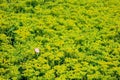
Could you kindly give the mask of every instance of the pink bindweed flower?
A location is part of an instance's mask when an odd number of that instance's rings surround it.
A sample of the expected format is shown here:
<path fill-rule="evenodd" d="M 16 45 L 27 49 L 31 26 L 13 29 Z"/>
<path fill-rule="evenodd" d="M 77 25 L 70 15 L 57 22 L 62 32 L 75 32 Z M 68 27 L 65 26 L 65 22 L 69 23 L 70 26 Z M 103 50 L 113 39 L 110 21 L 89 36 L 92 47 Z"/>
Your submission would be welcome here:
<path fill-rule="evenodd" d="M 37 48 L 34 49 L 36 53 L 39 53 L 41 51 Z"/>

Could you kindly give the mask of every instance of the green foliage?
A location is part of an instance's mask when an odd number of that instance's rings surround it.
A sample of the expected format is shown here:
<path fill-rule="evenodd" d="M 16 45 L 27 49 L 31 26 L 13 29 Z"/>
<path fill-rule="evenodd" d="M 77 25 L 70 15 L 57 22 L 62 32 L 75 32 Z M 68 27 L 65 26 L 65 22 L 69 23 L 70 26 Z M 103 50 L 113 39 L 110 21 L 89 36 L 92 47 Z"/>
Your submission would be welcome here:
<path fill-rule="evenodd" d="M 108 80 L 120 80 L 120 17 L 120 4 L 119 0 L 113 1 L 115 0 L 106 0 L 108 1 L 102 0 L 0 0 L 0 80 Z M 39 54 L 35 53 L 34 48 L 39 48 L 40 50 Z"/>

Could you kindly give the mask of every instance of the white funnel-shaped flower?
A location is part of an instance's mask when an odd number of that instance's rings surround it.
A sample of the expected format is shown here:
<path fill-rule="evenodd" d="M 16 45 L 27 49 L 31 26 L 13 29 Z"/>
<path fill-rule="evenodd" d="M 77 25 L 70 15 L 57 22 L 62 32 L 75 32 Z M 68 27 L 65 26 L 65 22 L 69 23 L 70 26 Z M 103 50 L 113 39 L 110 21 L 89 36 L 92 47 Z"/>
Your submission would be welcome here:
<path fill-rule="evenodd" d="M 35 53 L 39 53 L 40 52 L 39 48 L 35 48 L 34 51 L 35 49 Z"/>

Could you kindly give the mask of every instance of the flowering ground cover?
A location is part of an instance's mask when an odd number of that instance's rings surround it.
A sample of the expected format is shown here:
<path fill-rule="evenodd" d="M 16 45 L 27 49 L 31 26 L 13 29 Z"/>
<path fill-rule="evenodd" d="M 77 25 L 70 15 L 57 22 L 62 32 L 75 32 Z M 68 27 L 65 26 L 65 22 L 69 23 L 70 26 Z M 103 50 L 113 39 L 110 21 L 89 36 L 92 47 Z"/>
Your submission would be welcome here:
<path fill-rule="evenodd" d="M 120 80 L 120 0 L 0 0 L 0 80 Z"/>

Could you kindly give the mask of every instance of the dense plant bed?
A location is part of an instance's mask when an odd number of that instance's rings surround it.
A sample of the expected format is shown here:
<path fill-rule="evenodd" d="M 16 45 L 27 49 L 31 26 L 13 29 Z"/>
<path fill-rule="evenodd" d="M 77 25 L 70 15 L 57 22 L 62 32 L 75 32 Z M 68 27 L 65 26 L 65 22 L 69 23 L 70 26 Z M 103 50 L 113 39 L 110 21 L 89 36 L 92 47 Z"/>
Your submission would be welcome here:
<path fill-rule="evenodd" d="M 0 0 L 0 80 L 119 80 L 120 78 L 120 0 Z M 36 52 L 33 50 L 37 47 L 40 51 Z"/>

